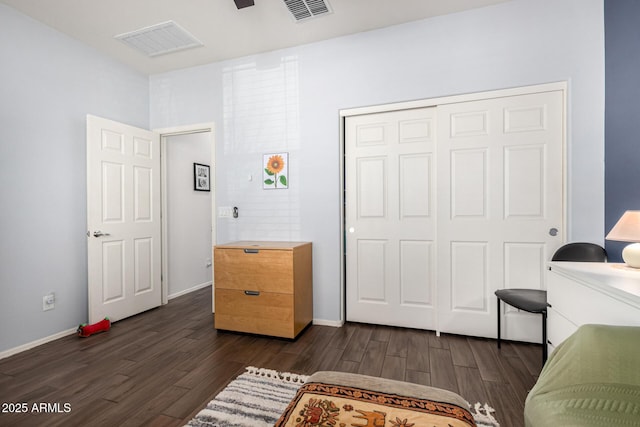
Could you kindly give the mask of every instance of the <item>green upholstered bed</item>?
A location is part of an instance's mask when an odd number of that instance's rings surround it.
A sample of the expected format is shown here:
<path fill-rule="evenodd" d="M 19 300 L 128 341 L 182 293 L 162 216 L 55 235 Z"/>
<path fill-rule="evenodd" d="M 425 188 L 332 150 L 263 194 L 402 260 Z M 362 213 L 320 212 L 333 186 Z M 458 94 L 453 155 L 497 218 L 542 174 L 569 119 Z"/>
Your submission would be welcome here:
<path fill-rule="evenodd" d="M 607 426 L 640 426 L 640 327 L 593 325 L 583 325 L 571 336 L 556 348 L 545 365 L 538 380 L 526 399 L 524 415 L 526 427 L 551 426 Z"/>

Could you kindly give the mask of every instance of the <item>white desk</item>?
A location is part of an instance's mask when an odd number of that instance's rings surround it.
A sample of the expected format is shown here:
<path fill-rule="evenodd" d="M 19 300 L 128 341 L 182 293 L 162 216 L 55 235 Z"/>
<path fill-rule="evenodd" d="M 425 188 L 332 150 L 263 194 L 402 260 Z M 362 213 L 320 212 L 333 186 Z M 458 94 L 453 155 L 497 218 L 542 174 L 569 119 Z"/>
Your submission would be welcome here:
<path fill-rule="evenodd" d="M 548 313 L 548 349 L 550 354 L 553 349 L 572 334 L 581 324 L 591 324 L 628 325 L 640 326 L 640 269 L 633 269 L 617 263 L 561 262 L 550 262 L 547 279 L 547 299 L 550 306 Z"/>

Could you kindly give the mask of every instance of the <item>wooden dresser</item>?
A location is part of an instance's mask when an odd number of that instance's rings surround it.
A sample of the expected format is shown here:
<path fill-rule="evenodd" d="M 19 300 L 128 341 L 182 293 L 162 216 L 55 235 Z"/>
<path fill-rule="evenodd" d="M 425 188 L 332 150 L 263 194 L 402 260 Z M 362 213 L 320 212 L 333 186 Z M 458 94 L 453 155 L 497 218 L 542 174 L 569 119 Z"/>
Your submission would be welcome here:
<path fill-rule="evenodd" d="M 547 330 L 549 354 L 580 327 L 585 324 L 595 324 L 640 326 L 640 269 L 629 268 L 623 264 L 583 262 L 550 262 L 548 267 L 547 286 L 547 300 L 549 304 Z"/>
<path fill-rule="evenodd" d="M 288 338 L 295 338 L 312 320 L 313 309 L 312 290 L 312 244 L 308 242 L 286 242 L 243 241 L 214 246 L 214 325 L 216 329 L 244 332 Z"/>

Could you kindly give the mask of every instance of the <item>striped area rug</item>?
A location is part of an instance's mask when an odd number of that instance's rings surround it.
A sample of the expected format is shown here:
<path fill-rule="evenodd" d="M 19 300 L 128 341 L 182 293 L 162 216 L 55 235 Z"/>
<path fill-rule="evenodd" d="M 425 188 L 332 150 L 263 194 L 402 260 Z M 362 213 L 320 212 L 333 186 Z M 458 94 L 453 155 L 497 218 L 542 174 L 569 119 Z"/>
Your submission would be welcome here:
<path fill-rule="evenodd" d="M 235 379 L 224 389 L 201 411 L 186 425 L 193 427 L 217 427 L 248 426 L 252 427 L 273 426 L 303 383 L 307 380 L 307 376 L 288 373 L 284 373 L 262 368 L 248 367 L 246 371 Z"/>

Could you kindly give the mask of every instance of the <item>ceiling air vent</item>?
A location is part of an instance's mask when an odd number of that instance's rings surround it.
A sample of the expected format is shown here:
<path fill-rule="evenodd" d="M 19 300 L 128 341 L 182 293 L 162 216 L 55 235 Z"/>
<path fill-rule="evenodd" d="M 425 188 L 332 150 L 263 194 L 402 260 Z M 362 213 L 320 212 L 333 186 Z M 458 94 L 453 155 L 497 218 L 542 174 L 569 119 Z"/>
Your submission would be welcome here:
<path fill-rule="evenodd" d="M 296 21 L 300 21 L 305 20 L 326 14 L 331 13 L 331 10 L 327 0 L 283 0 L 285 4 L 293 16 Z"/>
<path fill-rule="evenodd" d="M 173 21 L 169 21 L 115 36 L 115 38 L 144 54 L 150 57 L 153 57 L 195 47 L 204 46 L 201 42 Z"/>

